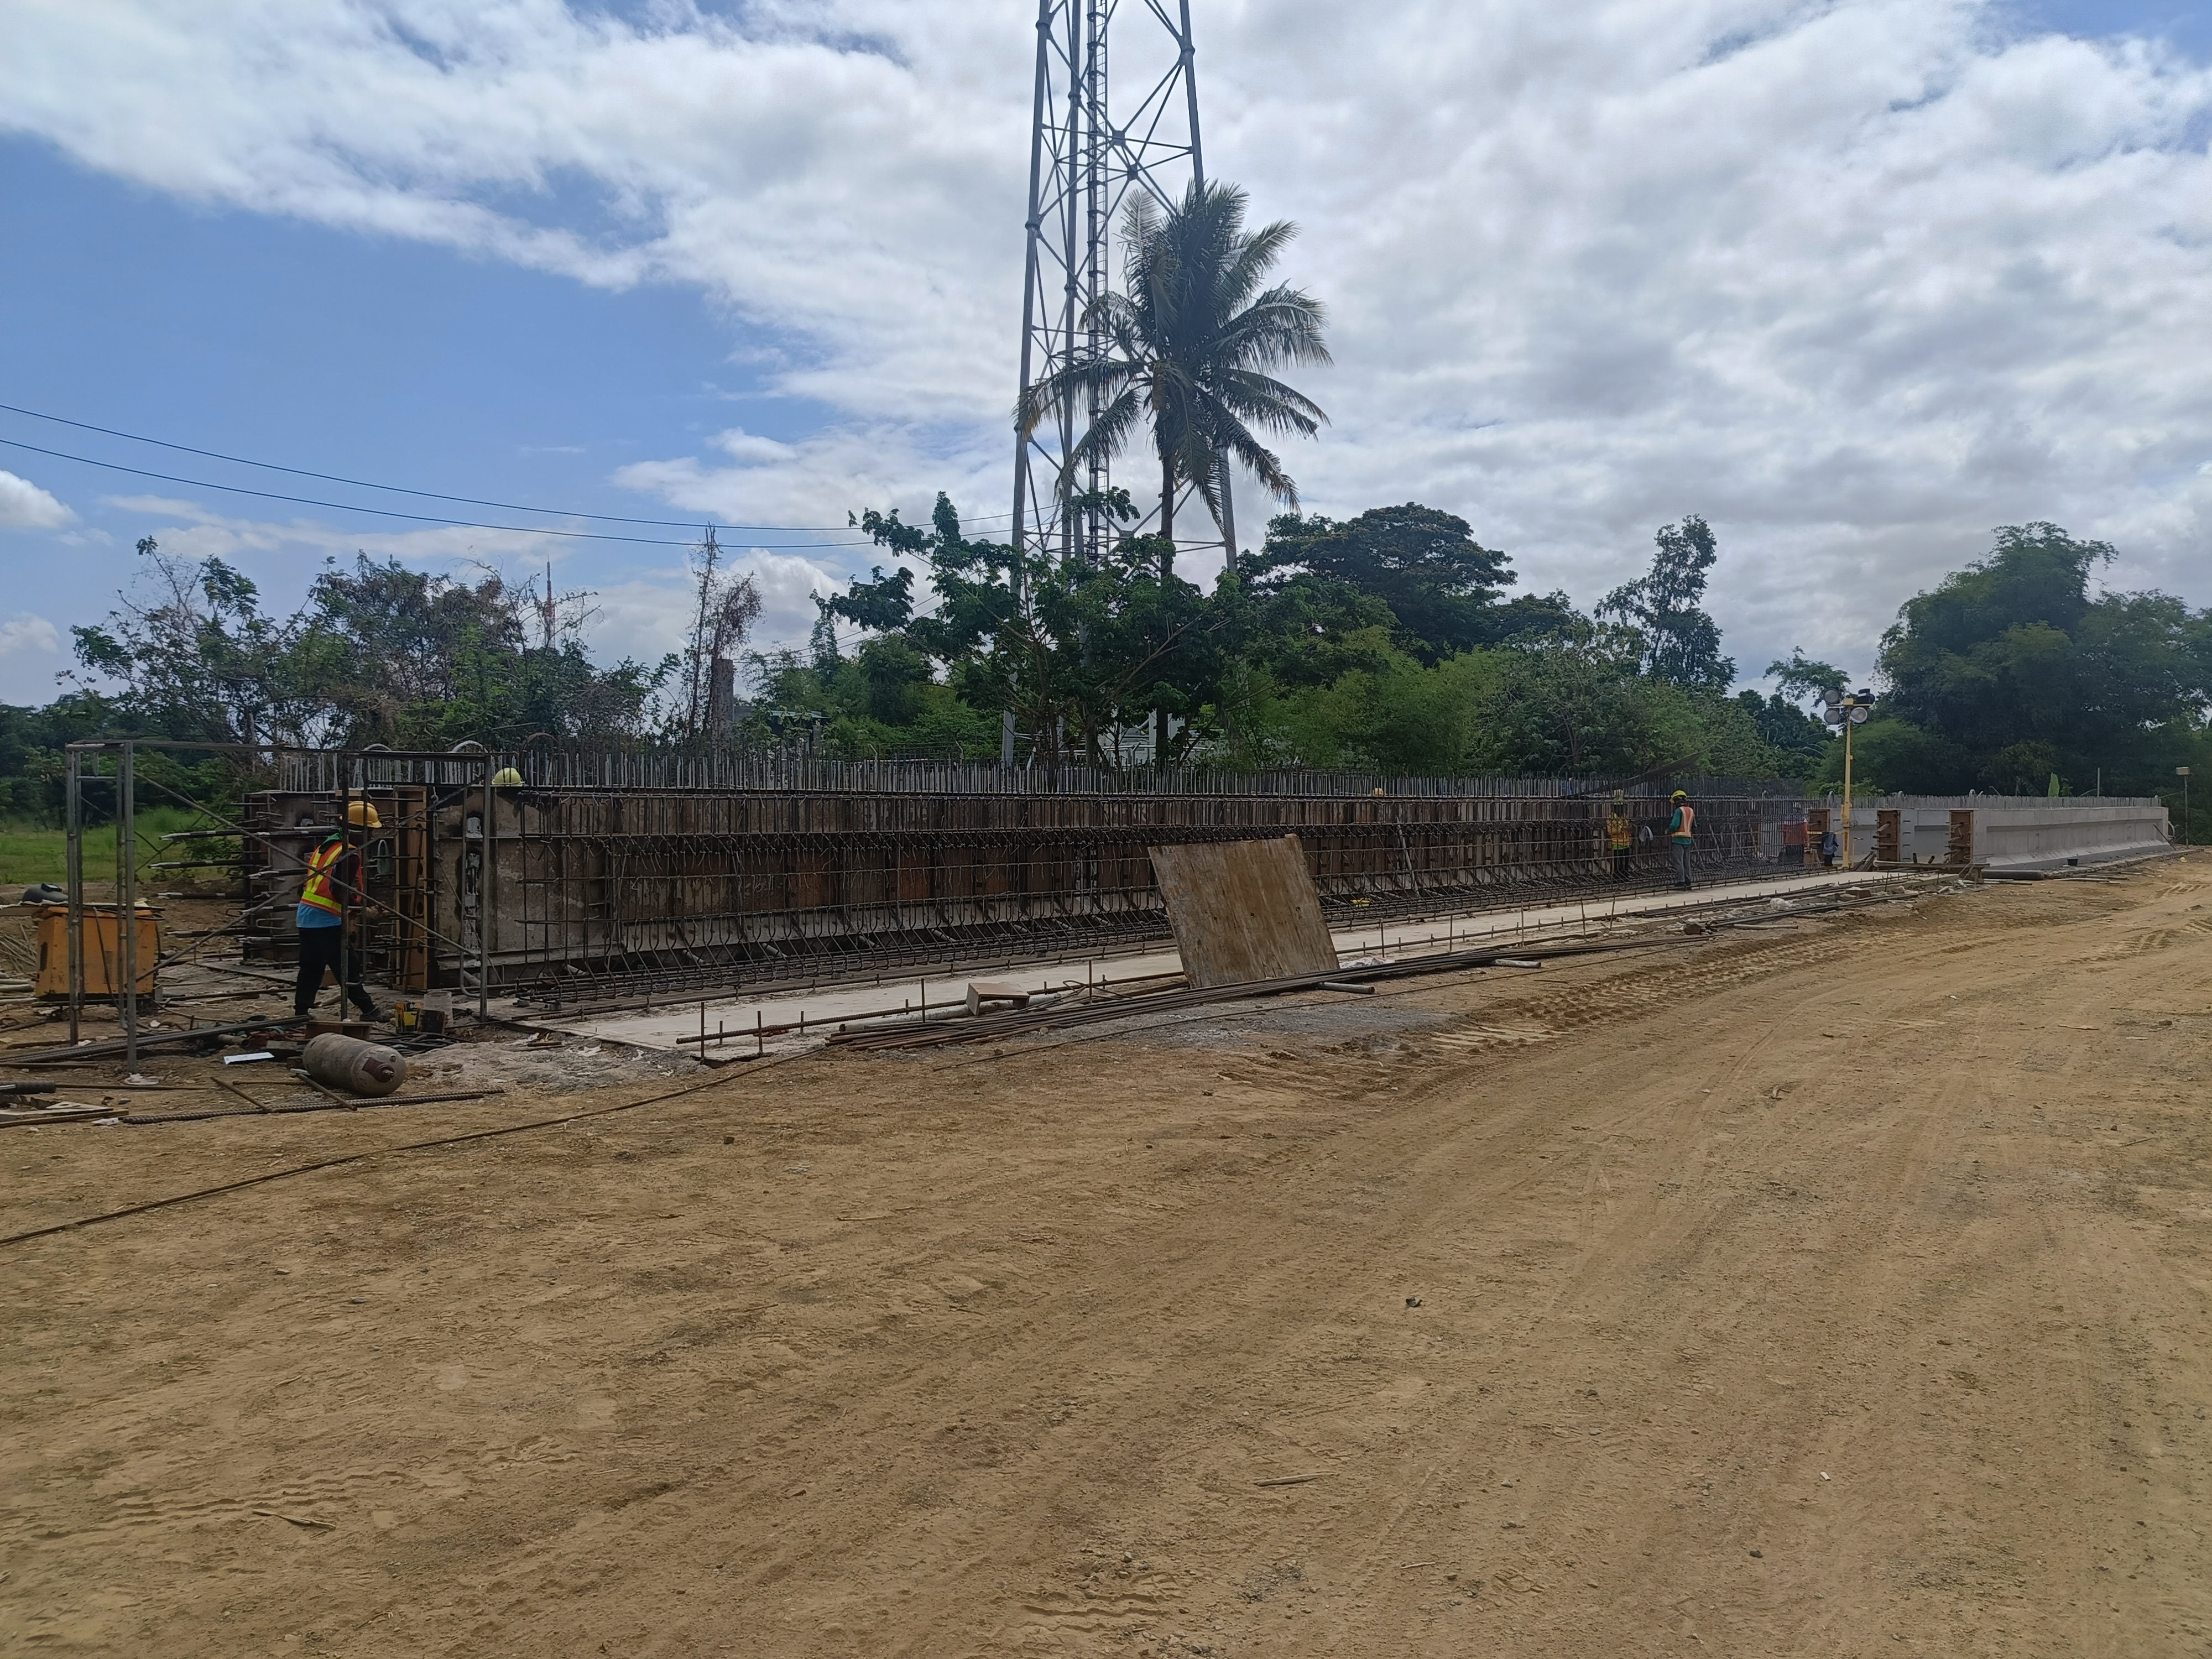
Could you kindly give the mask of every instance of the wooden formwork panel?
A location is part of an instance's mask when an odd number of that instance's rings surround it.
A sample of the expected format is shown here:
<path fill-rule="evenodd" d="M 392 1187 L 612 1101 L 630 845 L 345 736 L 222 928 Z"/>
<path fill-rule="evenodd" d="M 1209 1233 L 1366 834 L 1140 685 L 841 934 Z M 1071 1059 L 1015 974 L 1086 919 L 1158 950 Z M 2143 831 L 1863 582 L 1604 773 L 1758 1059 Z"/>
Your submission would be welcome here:
<path fill-rule="evenodd" d="M 1191 987 L 1200 988 L 1333 972 L 1339 963 L 1306 858 L 1296 835 L 1275 838 L 1154 847 L 1148 854 Z"/>

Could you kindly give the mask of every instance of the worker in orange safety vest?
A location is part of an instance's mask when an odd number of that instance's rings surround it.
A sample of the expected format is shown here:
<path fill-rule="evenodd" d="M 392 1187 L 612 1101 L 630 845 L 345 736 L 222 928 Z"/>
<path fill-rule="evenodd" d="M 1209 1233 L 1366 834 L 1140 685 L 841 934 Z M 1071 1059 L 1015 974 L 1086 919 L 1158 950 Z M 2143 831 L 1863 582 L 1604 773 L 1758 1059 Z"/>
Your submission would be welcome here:
<path fill-rule="evenodd" d="M 370 803 L 357 799 L 349 804 L 347 825 L 334 828 L 307 859 L 307 871 L 296 913 L 300 963 L 295 988 L 295 1018 L 305 1018 L 312 1009 L 326 970 L 338 976 L 342 987 L 341 1010 L 349 999 L 367 1019 L 380 1018 L 380 1012 L 361 982 L 361 950 L 345 951 L 345 913 L 348 906 L 358 906 L 362 899 L 362 860 L 357 845 L 366 831 L 382 829 L 380 818 Z"/>
<path fill-rule="evenodd" d="M 1676 790 L 1672 796 L 1673 810 L 1668 826 L 1676 878 L 1674 886 L 1686 890 L 1693 887 L 1692 855 L 1694 839 L 1695 809 L 1690 805 L 1686 792 Z"/>

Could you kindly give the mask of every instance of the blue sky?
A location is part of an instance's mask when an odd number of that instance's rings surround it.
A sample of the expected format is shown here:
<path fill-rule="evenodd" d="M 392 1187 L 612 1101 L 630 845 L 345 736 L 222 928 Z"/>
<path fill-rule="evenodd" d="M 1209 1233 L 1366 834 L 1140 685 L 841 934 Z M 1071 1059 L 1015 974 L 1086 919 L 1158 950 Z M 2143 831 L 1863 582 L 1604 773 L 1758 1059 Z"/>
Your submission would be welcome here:
<path fill-rule="evenodd" d="M 1462 513 L 1539 588 L 1565 586 L 1584 604 L 1636 570 L 1658 523 L 1704 511 L 1723 538 L 1713 605 L 1747 672 L 1794 646 L 1863 665 L 1897 603 L 1978 550 L 1994 523 L 2048 516 L 2120 546 L 2114 579 L 2212 601 L 2208 386 L 2212 10 L 2167 3 L 1710 0 L 1678 8 L 1407 5 L 1395 23 L 1355 25 L 1322 0 L 1218 8 L 1198 1 L 1209 160 L 1306 229 L 1286 268 L 1334 305 L 1338 364 L 1311 387 L 1337 418 L 1322 441 L 1288 456 L 1313 508 L 1339 514 L 1413 497 Z M 280 51 L 243 0 L 207 0 L 188 27 L 149 2 L 87 10 L 29 2 L 0 19 L 0 402 L 243 456 L 432 490 L 640 517 L 828 526 L 870 504 L 921 508 L 942 486 L 993 530 L 1003 522 L 1028 88 L 1018 0 L 839 0 L 749 8 L 745 24 L 674 3 L 594 20 L 549 0 L 305 2 Z M 231 559 L 289 606 L 325 558 L 360 547 L 446 569 L 478 560 L 600 594 L 594 651 L 651 656 L 675 642 L 681 549 L 446 531 L 143 480 L 0 447 L 0 700 L 50 697 L 71 624 L 97 620 L 131 578 L 137 536 Z M 770 638 L 804 633 L 810 592 L 872 562 L 835 533 L 753 536 Z M 221 483 L 324 496 L 330 490 L 0 413 L 0 438 Z"/>
<path fill-rule="evenodd" d="M 46 143 L 0 139 L 0 198 L 8 204 L 14 255 L 0 263 L 0 402 L 174 443 L 420 489 L 628 517 L 675 518 L 681 509 L 613 480 L 620 465 L 686 451 L 733 423 L 775 439 L 805 435 L 826 418 L 814 400 L 771 393 L 741 361 L 747 331 L 692 287 L 647 283 L 616 291 L 436 246 L 183 201 L 78 166 Z M 7 611 L 70 623 L 96 621 L 131 577 L 138 537 L 167 530 L 174 514 L 112 504 L 108 497 L 189 497 L 224 515 L 282 521 L 301 514 L 378 542 L 405 522 L 190 489 L 0 447 L 0 466 L 32 477 L 79 514 L 65 557 L 41 556 L 52 532 L 0 529 Z M 0 439 L 209 483 L 442 515 L 591 528 L 579 521 L 492 514 L 316 484 L 0 413 Z M 463 535 L 469 552 L 520 576 L 552 556 L 559 588 L 672 580 L 681 547 L 584 543 L 514 545 Z M 236 554 L 276 603 L 294 604 L 331 550 L 299 544 Z M 20 651 L 0 659 L 0 699 L 45 701 L 59 658 Z M 680 543 L 685 530 L 604 526 L 606 532 Z M 842 522 L 847 504 L 824 498 L 817 523 Z M 775 541 L 848 543 L 838 535 L 776 537 Z M 834 568 L 854 550 L 833 547 L 822 556 Z"/>

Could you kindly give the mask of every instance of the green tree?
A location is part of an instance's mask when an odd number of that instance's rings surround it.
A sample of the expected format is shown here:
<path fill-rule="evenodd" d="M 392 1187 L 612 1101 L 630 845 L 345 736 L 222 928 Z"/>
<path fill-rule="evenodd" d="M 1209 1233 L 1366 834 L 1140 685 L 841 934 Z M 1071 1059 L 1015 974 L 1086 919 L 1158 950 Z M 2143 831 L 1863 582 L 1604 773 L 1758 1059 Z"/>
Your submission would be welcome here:
<path fill-rule="evenodd" d="M 1360 769 L 1408 775 L 1461 774 L 1469 769 L 1480 711 L 1499 672 L 1495 653 L 1466 653 L 1430 665 L 1395 648 L 1383 629 L 1375 629 L 1358 641 L 1365 659 L 1328 684 L 1285 684 L 1260 670 L 1243 680 L 1225 675 L 1224 757 L 1236 764 L 1255 767 L 1306 766 Z"/>
<path fill-rule="evenodd" d="M 1734 679 L 1735 662 L 1720 654 L 1720 630 L 1702 605 L 1709 571 L 1718 556 L 1712 532 L 1702 516 L 1688 515 L 1677 525 L 1664 526 L 1655 534 L 1656 549 L 1650 568 L 1644 577 L 1614 590 L 1596 607 L 1599 617 L 1613 617 L 1638 631 L 1644 670 L 1654 677 L 1692 690 L 1724 692 Z"/>
<path fill-rule="evenodd" d="M 1786 775 L 1806 776 L 1817 768 L 1832 738 L 1824 722 L 1805 713 L 1779 691 L 1763 697 L 1756 690 L 1746 688 L 1735 698 L 1762 740 L 1778 753 Z"/>
<path fill-rule="evenodd" d="M 647 725 L 647 703 L 673 671 L 672 660 L 652 670 L 627 659 L 604 671 L 589 661 L 576 628 L 545 630 L 542 645 L 531 644 L 524 594 L 490 570 L 469 581 L 408 568 L 392 558 L 378 563 L 362 553 L 349 568 L 331 562 L 316 579 L 295 625 L 287 674 L 298 704 L 313 711 L 327 742 L 442 747 L 464 738 L 511 744 L 541 732 L 562 738 L 611 739 L 643 735 Z"/>
<path fill-rule="evenodd" d="M 223 744 L 446 745 L 461 738 L 513 743 L 541 731 L 562 737 L 614 738 L 643 734 L 650 702 L 673 665 L 651 670 L 628 659 L 604 670 L 592 664 L 575 633 L 548 629 L 544 645 L 530 645 L 520 593 L 492 572 L 471 583 L 358 556 L 350 569 L 331 561 L 311 585 L 306 603 L 289 617 L 264 614 L 255 584 L 217 559 L 183 560 L 163 554 L 150 538 L 139 544 L 146 574 L 104 624 L 74 629 L 81 693 L 101 708 L 103 730 Z"/>
<path fill-rule="evenodd" d="M 1884 713 L 1938 741 L 1915 750 L 1929 769 L 1948 758 L 1948 787 L 2039 790 L 2051 772 L 2082 791 L 2100 774 L 2106 788 L 2148 792 L 2169 782 L 2172 761 L 2202 727 L 2208 697 L 2212 697 L 2212 621 L 2162 592 L 2091 594 L 2091 574 L 2114 556 L 2109 544 L 2077 539 L 2053 523 L 2000 527 L 1992 552 L 1906 603 L 1882 641 L 1881 665 L 1890 688 Z"/>
<path fill-rule="evenodd" d="M 1562 594 L 1506 607 L 1498 601 L 1517 578 L 1506 555 L 1478 544 L 1464 519 L 1411 501 L 1401 507 L 1371 508 L 1347 522 L 1290 513 L 1272 519 L 1261 552 L 1239 561 L 1243 582 L 1266 596 L 1297 596 L 1298 610 L 1351 613 L 1359 600 L 1380 601 L 1395 620 L 1400 647 L 1427 663 L 1520 633 L 1557 628 L 1572 613 Z"/>
<path fill-rule="evenodd" d="M 89 691 L 100 678 L 125 687 L 118 702 L 147 730 L 173 738 L 251 744 L 268 741 L 300 741 L 314 734 L 312 702 L 295 697 L 288 661 L 300 633 L 298 622 L 264 616 L 255 583 L 217 558 L 190 560 L 163 553 L 150 536 L 137 543 L 142 575 L 103 624 L 71 628 L 80 687 Z"/>
<path fill-rule="evenodd" d="M 1851 683 L 1844 672 L 1825 661 L 1807 657 L 1801 647 L 1794 647 L 1790 659 L 1771 662 L 1765 674 L 1776 683 L 1778 694 L 1788 699 L 1825 702 L 1830 693 L 1842 694 L 1849 690 Z"/>
<path fill-rule="evenodd" d="M 906 585 L 879 570 L 823 604 L 826 614 L 902 624 L 882 632 L 944 669 L 960 700 L 973 710 L 1011 711 L 1048 763 L 1071 753 L 1097 762 L 1120 761 L 1121 734 L 1157 710 L 1162 728 L 1153 740 L 1154 759 L 1168 763 L 1185 753 L 1206 732 L 1203 720 L 1222 664 L 1226 631 L 1220 611 L 1197 587 L 1164 572 L 1162 538 L 1124 532 L 1115 538 L 1099 564 L 1071 563 L 965 537 L 954 505 L 940 493 L 927 529 L 871 508 L 856 521 L 879 544 L 927 567 L 937 604 L 927 613 L 913 613 Z M 1137 517 L 1126 490 L 1115 489 L 1083 505 L 1125 526 Z M 1169 719 L 1180 718 L 1182 729 L 1170 734 Z"/>
<path fill-rule="evenodd" d="M 1297 486 L 1262 436 L 1314 434 L 1328 417 L 1313 400 L 1273 375 L 1279 368 L 1330 362 L 1324 338 L 1325 309 L 1310 295 L 1288 285 L 1261 286 L 1297 230 L 1287 221 L 1246 229 L 1247 195 L 1233 185 L 1193 183 L 1182 202 L 1163 214 L 1142 191 L 1133 196 L 1124 226 L 1126 293 L 1102 295 L 1085 312 L 1085 325 L 1103 330 L 1108 343 L 1104 354 L 1075 362 L 1031 387 L 1015 412 L 1018 430 L 1026 440 L 1054 408 L 1095 399 L 1099 412 L 1064 459 L 1060 486 L 1064 501 L 1073 497 L 1081 470 L 1118 455 L 1141 426 L 1148 428 L 1161 482 L 1160 520 L 1155 545 L 1161 583 L 1173 580 L 1176 496 L 1186 484 L 1194 489 L 1219 527 L 1228 515 L 1230 463 L 1243 462 L 1276 500 L 1295 506 Z M 1163 706 L 1157 716 L 1157 759 L 1167 761 L 1170 711 Z"/>

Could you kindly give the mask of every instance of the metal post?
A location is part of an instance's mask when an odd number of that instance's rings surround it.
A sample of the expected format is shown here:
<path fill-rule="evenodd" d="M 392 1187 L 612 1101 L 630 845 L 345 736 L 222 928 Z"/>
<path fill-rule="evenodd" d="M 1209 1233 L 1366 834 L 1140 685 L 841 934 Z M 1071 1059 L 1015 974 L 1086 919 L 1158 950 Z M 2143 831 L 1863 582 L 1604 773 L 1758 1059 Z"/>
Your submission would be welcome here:
<path fill-rule="evenodd" d="M 82 824 L 80 751 L 72 746 L 66 753 L 66 865 L 67 902 L 66 939 L 69 988 L 70 1040 L 73 1046 L 81 1040 L 80 1029 L 84 988 L 82 865 Z"/>
<path fill-rule="evenodd" d="M 138 985 L 136 915 L 135 744 L 126 740 L 121 745 L 117 787 L 118 920 L 122 978 L 119 1003 L 125 1035 L 127 1075 L 135 1075 L 138 1068 Z"/>
<path fill-rule="evenodd" d="M 1847 872 L 1853 867 L 1851 841 L 1852 763 L 1852 724 L 1849 717 L 1850 709 L 1847 700 L 1844 732 L 1846 747 L 1840 830 L 1843 868 Z"/>
<path fill-rule="evenodd" d="M 331 870 L 331 884 L 340 904 L 338 929 L 339 948 L 336 974 L 337 981 L 337 1023 L 342 1028 L 347 1018 L 349 1006 L 348 991 L 352 923 L 348 896 L 343 880 L 338 878 L 347 853 L 357 851 L 361 854 L 356 868 L 364 888 L 366 878 L 365 838 L 356 850 L 352 832 L 352 814 L 356 794 L 350 776 L 341 789 L 339 830 L 343 848 Z"/>
<path fill-rule="evenodd" d="M 483 872 L 480 882 L 481 911 L 477 933 L 478 1020 L 488 1020 L 488 982 L 490 931 L 495 914 L 496 864 L 492 780 L 494 769 L 489 750 L 481 757 L 483 818 Z"/>

